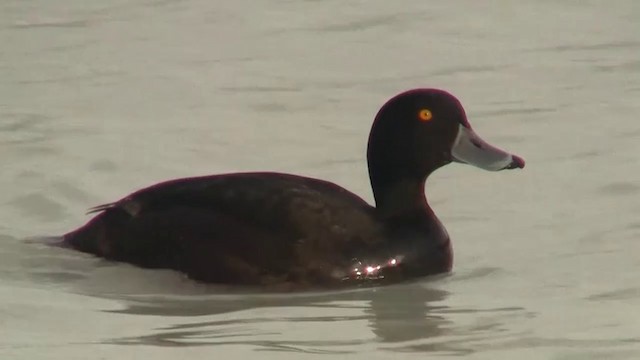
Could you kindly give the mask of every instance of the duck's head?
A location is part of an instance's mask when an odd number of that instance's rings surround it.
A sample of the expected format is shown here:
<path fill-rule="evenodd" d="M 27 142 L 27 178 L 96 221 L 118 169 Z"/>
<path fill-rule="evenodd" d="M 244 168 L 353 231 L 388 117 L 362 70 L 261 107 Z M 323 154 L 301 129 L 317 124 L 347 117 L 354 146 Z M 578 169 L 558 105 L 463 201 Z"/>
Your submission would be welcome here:
<path fill-rule="evenodd" d="M 374 187 L 387 187 L 402 181 L 416 181 L 421 184 L 436 169 L 453 161 L 469 164 L 486 170 L 497 171 L 508 169 L 523 168 L 525 164 L 522 158 L 499 149 L 482 140 L 473 130 L 458 99 L 446 91 L 435 89 L 414 89 L 397 95 L 384 104 L 376 116 L 370 135 L 367 155 L 370 175 Z"/>

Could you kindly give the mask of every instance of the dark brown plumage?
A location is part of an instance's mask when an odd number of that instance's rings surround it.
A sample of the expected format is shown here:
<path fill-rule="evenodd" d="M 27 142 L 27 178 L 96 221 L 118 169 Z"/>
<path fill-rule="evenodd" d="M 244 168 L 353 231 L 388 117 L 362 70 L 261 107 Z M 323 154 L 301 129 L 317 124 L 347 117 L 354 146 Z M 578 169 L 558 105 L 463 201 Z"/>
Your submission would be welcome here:
<path fill-rule="evenodd" d="M 472 131 L 462 107 L 456 98 L 444 91 L 433 89 L 417 89 L 400 94 L 388 101 L 377 114 L 369 139 L 368 155 L 369 173 L 376 203 L 374 208 L 356 195 L 330 182 L 293 175 L 268 172 L 224 174 L 167 181 L 138 191 L 116 202 L 95 207 L 89 211 L 99 213 L 83 227 L 64 235 L 65 241 L 76 249 L 112 260 L 123 261 L 150 268 L 167 268 L 183 271 L 194 279 L 207 282 L 295 289 L 396 281 L 449 271 L 452 265 L 452 254 L 449 236 L 427 203 L 424 193 L 424 182 L 430 173 L 453 160 L 467 162 L 491 170 L 524 167 L 524 161 L 482 142 Z"/>

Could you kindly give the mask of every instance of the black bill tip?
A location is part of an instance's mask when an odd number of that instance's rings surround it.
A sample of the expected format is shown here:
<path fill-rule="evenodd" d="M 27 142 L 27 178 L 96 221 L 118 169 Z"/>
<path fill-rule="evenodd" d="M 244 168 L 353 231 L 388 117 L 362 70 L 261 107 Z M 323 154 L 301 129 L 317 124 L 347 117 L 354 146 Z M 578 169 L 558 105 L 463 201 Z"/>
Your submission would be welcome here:
<path fill-rule="evenodd" d="M 512 155 L 512 159 L 511 163 L 504 169 L 517 169 L 515 168 L 521 169 L 525 167 L 525 163 L 524 159 L 518 156 L 514 155 Z"/>

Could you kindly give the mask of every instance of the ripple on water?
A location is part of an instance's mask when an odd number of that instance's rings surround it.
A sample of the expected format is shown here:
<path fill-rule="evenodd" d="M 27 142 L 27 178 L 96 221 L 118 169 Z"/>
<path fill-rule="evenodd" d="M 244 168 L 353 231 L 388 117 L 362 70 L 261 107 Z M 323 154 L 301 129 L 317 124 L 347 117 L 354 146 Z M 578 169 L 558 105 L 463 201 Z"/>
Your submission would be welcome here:
<path fill-rule="evenodd" d="M 626 182 L 613 182 L 599 188 L 598 190 L 601 194 L 613 196 L 624 196 L 628 195 L 637 194 L 640 190 L 640 186 L 634 183 Z"/>
<path fill-rule="evenodd" d="M 69 216 L 65 207 L 56 201 L 39 193 L 33 192 L 31 193 L 15 197 L 9 201 L 9 204 L 15 207 L 26 216 L 34 218 L 37 221 L 47 221 L 45 222 L 61 221 Z"/>
<path fill-rule="evenodd" d="M 616 290 L 598 293 L 589 296 L 585 299 L 592 301 L 600 301 L 619 300 L 623 300 L 640 299 L 640 287 L 632 287 L 628 288 Z"/>

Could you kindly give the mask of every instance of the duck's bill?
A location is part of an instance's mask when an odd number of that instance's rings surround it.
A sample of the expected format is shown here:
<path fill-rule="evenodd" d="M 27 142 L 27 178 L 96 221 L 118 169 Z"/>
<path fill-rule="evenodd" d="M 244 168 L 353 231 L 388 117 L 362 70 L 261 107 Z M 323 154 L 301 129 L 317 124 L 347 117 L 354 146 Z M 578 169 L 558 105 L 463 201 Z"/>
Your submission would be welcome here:
<path fill-rule="evenodd" d="M 455 161 L 472 165 L 490 171 L 497 171 L 507 169 L 523 168 L 525 164 L 523 159 L 515 155 L 510 154 L 489 144 L 480 138 L 472 129 L 459 125 L 459 130 L 456 139 L 452 148 L 452 156 Z"/>

